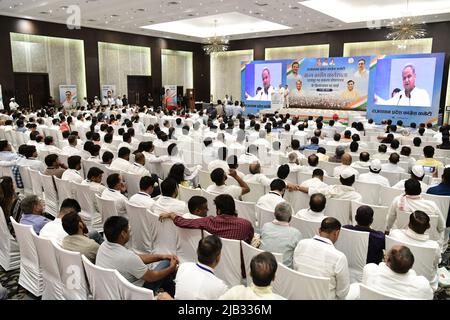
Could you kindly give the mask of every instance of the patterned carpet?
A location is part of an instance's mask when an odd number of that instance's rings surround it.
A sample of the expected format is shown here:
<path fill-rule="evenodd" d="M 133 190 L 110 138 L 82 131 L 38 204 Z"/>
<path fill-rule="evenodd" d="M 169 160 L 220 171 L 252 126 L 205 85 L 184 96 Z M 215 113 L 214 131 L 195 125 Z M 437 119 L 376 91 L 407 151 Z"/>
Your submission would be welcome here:
<path fill-rule="evenodd" d="M 20 286 L 18 285 L 19 273 L 19 269 L 6 272 L 0 267 L 0 283 L 9 291 L 8 295 L 8 299 L 15 300 L 38 300 L 41 299 L 36 297 Z M 434 298 L 436 300 L 450 300 L 450 288 L 439 288 L 436 292 Z M 450 246 L 447 251 L 443 256 L 442 262 L 439 267 L 445 266 L 450 271 Z"/>

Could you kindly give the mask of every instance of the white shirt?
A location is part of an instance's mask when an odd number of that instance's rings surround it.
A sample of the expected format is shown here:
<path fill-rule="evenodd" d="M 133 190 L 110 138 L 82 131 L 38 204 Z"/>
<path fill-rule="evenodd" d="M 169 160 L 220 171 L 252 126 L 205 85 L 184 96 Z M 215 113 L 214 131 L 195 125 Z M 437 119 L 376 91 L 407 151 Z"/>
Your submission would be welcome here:
<path fill-rule="evenodd" d="M 386 164 L 382 164 L 382 171 L 393 172 L 405 173 L 405 169 L 401 167 L 400 166 L 395 164 L 395 165 L 391 163 L 384 163 Z"/>
<path fill-rule="evenodd" d="M 330 278 L 330 288 L 329 299 L 344 299 L 349 291 L 350 280 L 349 275 L 347 258 L 343 253 L 337 250 L 329 239 L 317 235 L 310 239 L 304 239 L 299 242 L 294 252 L 294 268 L 295 270 L 309 275 Z"/>
<path fill-rule="evenodd" d="M 179 266 L 175 280 L 176 288 L 175 300 L 216 300 L 226 292 L 228 288 L 223 280 L 214 275 L 214 270 L 208 266 L 200 263 L 186 262 Z"/>
<path fill-rule="evenodd" d="M 144 207 L 149 210 L 152 210 L 153 206 L 155 203 L 155 202 L 151 197 L 150 195 L 146 193 L 141 191 L 133 195 L 129 200 L 130 203 L 134 205 Z"/>
<path fill-rule="evenodd" d="M 252 284 L 248 287 L 244 287 L 246 286 L 240 285 L 236 286 L 230 289 L 223 295 L 218 300 L 287 300 L 279 295 L 272 292 L 272 286 L 266 287 L 258 287 Z"/>
<path fill-rule="evenodd" d="M 62 153 L 65 155 L 71 156 L 76 155 L 80 155 L 80 153 L 81 151 L 75 147 L 68 145 L 70 146 L 67 146 L 62 149 Z"/>
<path fill-rule="evenodd" d="M 393 188 L 404 190 L 405 188 L 404 183 L 409 179 L 403 179 L 393 186 Z M 422 192 L 422 193 L 426 193 L 427 189 L 428 191 L 429 186 L 422 181 L 420 181 L 419 180 Z"/>
<path fill-rule="evenodd" d="M 90 190 L 99 195 L 101 195 L 106 188 L 107 190 L 107 187 L 99 183 L 87 180 L 84 180 L 80 183 L 83 185 L 88 185 L 90 188 Z"/>
<path fill-rule="evenodd" d="M 315 212 L 313 211 L 309 208 L 305 209 L 302 209 L 298 211 L 295 215 L 295 217 L 310 221 L 317 222 L 322 222 L 322 221 L 326 216 L 324 215 L 324 211 L 319 212 Z"/>
<path fill-rule="evenodd" d="M 329 186 L 318 178 L 315 177 L 304 181 L 305 182 L 301 183 L 301 187 L 316 188 L 324 188 Z"/>
<path fill-rule="evenodd" d="M 65 170 L 61 177 L 62 180 L 70 181 L 78 183 L 82 183 L 83 179 L 83 178 L 79 172 L 79 171 L 72 169 L 69 169 Z"/>
<path fill-rule="evenodd" d="M 316 188 L 310 188 L 308 193 L 310 196 L 316 193 L 320 193 L 324 194 L 328 198 L 332 198 L 346 200 L 354 200 L 359 202 L 362 201 L 362 197 L 360 193 L 356 192 L 354 188 L 349 186 L 341 185 L 333 185 L 331 186 L 322 187 Z"/>
<path fill-rule="evenodd" d="M 102 192 L 101 197 L 108 200 L 114 200 L 115 202 L 116 209 L 119 216 L 124 216 L 122 217 L 128 218 L 127 212 L 126 209 L 126 202 L 128 199 L 119 191 L 108 188 Z"/>
<path fill-rule="evenodd" d="M 408 98 L 405 93 L 405 90 L 402 90 L 393 97 L 387 100 L 379 98 L 376 104 L 386 105 L 403 106 L 431 107 L 431 103 L 430 98 L 426 90 L 415 87 L 410 93 L 410 97 Z"/>
<path fill-rule="evenodd" d="M 363 278 L 362 283 L 369 287 L 381 292 L 403 299 L 420 299 L 433 300 L 433 291 L 427 279 L 422 276 L 417 276 L 416 272 L 411 268 L 406 274 L 401 274 L 393 272 L 383 261 L 378 265 L 371 263 L 366 265 L 363 270 Z"/>
<path fill-rule="evenodd" d="M 279 194 L 275 191 L 272 191 L 260 197 L 257 202 L 256 205 L 260 207 L 269 211 L 274 211 L 276 206 L 280 203 L 285 202 L 285 199 Z"/>
<path fill-rule="evenodd" d="M 430 248 L 435 250 L 435 258 L 433 262 L 433 265 L 428 268 L 429 274 L 434 276 L 428 279 L 433 290 L 436 290 L 438 287 L 438 276 L 437 271 L 438 265 L 441 259 L 441 249 L 439 243 L 436 241 L 430 240 L 428 234 L 419 234 L 415 232 L 412 229 L 409 228 L 405 229 L 395 229 L 391 230 L 389 236 L 404 243 L 422 247 Z"/>
<path fill-rule="evenodd" d="M 206 191 L 208 192 L 216 194 L 227 194 L 231 195 L 234 199 L 239 199 L 239 198 L 242 194 L 242 189 L 240 186 L 232 185 L 224 185 L 218 186 L 214 184 L 207 187 Z"/>
<path fill-rule="evenodd" d="M 143 166 L 141 164 L 135 163 L 133 165 L 133 170 L 129 172 L 135 174 L 142 176 L 150 176 L 150 172 Z"/>
<path fill-rule="evenodd" d="M 359 171 L 358 171 L 352 167 L 347 165 L 343 165 L 335 167 L 333 172 L 333 176 L 339 178 L 343 170 L 348 169 L 349 171 L 351 170 L 355 175 L 355 179 L 357 179 L 359 175 Z"/>
<path fill-rule="evenodd" d="M 259 173 L 255 174 L 249 174 L 244 177 L 244 181 L 248 183 L 259 184 L 261 184 L 267 187 L 268 186 L 270 186 L 272 179 L 269 178 L 263 174 Z"/>
<path fill-rule="evenodd" d="M 43 228 L 41 230 L 39 234 L 42 237 L 47 239 L 54 240 L 61 246 L 62 246 L 63 239 L 68 235 L 63 228 L 62 223 L 62 219 L 60 218 L 56 218 L 56 219 L 45 224 Z"/>
<path fill-rule="evenodd" d="M 155 202 L 153 209 L 154 213 L 157 214 L 171 212 L 175 213 L 180 216 L 183 216 L 184 214 L 189 212 L 186 202 L 173 198 L 165 196 L 160 196 Z"/>
<path fill-rule="evenodd" d="M 110 169 L 120 171 L 133 173 L 135 169 L 135 167 L 133 164 L 126 160 L 121 158 L 117 158 L 113 160 L 110 166 Z"/>
<path fill-rule="evenodd" d="M 396 197 L 395 197 L 388 211 L 387 224 L 386 230 L 390 230 L 397 218 L 397 215 L 403 213 L 401 212 L 409 213 L 409 214 L 417 210 L 423 211 L 429 216 L 438 216 L 437 231 L 438 233 L 442 233 L 445 229 L 445 224 L 442 213 L 436 203 L 430 200 L 423 199 L 421 196 L 417 197 L 413 196 L 407 196 L 401 195 Z M 402 197 L 404 197 L 405 207 L 404 205 L 403 211 L 400 207 Z M 407 226 L 400 226 L 400 225 L 396 227 L 402 228 Z"/>
<path fill-rule="evenodd" d="M 371 183 L 378 184 L 385 187 L 390 187 L 390 185 L 389 181 L 386 177 L 382 176 L 381 175 L 376 173 L 369 172 L 367 173 L 361 174 L 358 179 L 358 181 L 367 183 Z"/>

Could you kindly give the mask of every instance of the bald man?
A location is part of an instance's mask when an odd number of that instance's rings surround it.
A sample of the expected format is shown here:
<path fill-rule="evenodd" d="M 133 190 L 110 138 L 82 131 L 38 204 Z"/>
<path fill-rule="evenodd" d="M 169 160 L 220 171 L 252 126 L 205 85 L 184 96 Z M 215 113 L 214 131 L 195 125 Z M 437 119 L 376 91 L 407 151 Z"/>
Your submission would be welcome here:
<path fill-rule="evenodd" d="M 356 178 L 358 178 L 360 172 L 352 167 L 351 168 L 352 161 L 352 157 L 349 153 L 345 153 L 341 158 L 341 166 L 335 167 L 335 168 L 333 172 L 333 176 L 339 178 L 341 174 L 344 169 L 351 169 L 354 173 Z"/>
<path fill-rule="evenodd" d="M 248 183 L 261 184 L 267 187 L 269 186 L 272 181 L 272 179 L 268 178 L 268 177 L 261 173 L 261 166 L 259 162 L 252 162 L 249 166 L 249 170 L 250 174 L 249 174 L 244 177 L 244 181 Z"/>

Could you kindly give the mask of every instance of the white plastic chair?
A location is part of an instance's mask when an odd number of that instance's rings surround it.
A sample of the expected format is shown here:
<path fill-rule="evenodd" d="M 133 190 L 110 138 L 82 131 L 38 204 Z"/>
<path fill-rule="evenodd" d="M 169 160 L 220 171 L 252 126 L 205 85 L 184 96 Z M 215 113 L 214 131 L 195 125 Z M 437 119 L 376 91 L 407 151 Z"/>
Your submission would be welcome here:
<path fill-rule="evenodd" d="M 246 274 L 247 285 L 250 285 L 252 282 L 250 274 L 250 266 L 252 258 L 257 255 L 266 251 L 262 250 L 261 250 L 252 246 L 248 244 L 244 241 L 241 241 L 241 244 Z M 282 264 L 283 262 L 283 254 L 281 253 L 276 253 L 272 252 L 278 263 Z"/>
<path fill-rule="evenodd" d="M 123 172 L 125 173 L 122 174 L 127 185 L 127 190 L 128 196 L 129 198 L 140 191 L 140 181 L 142 177 L 141 175 Z"/>
<path fill-rule="evenodd" d="M 28 169 L 30 176 L 32 188 L 34 194 L 40 197 L 42 197 L 43 192 L 42 183 L 41 179 L 39 175 L 39 171 L 28 168 Z"/>
<path fill-rule="evenodd" d="M 258 224 L 258 228 L 261 229 L 266 223 L 271 222 L 275 219 L 274 212 L 265 209 L 257 205 L 255 205 L 255 211 L 257 216 Z"/>
<path fill-rule="evenodd" d="M 58 199 L 61 199 L 61 202 L 68 198 L 74 198 L 74 191 L 72 181 L 64 180 L 61 179 L 55 176 L 53 177 L 55 183 L 58 196 Z"/>
<path fill-rule="evenodd" d="M 208 207 L 208 216 L 216 216 L 216 206 L 214 202 L 214 199 L 219 195 L 217 194 L 216 194 L 208 192 L 207 191 L 202 189 L 202 196 L 206 198 L 207 199 Z"/>
<path fill-rule="evenodd" d="M 55 249 L 56 256 L 63 286 L 63 294 L 65 300 L 88 300 L 89 291 L 85 273 L 80 253 L 66 250 L 62 248 L 54 242 L 52 242 Z"/>
<path fill-rule="evenodd" d="M 145 288 L 136 286 L 131 283 L 126 279 L 115 269 L 116 280 L 117 279 L 119 287 L 120 296 L 122 300 L 155 300 L 153 291 Z"/>
<path fill-rule="evenodd" d="M 30 174 L 29 172 L 29 168 L 25 166 L 19 166 L 19 172 L 22 179 L 23 187 L 24 187 L 23 190 L 25 196 L 33 195 L 34 194 L 33 192 Z"/>
<path fill-rule="evenodd" d="M 178 234 L 179 240 L 177 250 L 177 255 L 181 263 L 186 262 L 197 262 L 197 250 L 199 242 L 202 237 L 202 230 L 196 229 L 178 228 Z"/>
<path fill-rule="evenodd" d="M 64 300 L 63 291 L 63 285 L 60 274 L 57 262 L 55 250 L 51 240 L 43 238 L 37 235 L 32 230 L 31 234 L 37 251 L 39 262 L 41 269 L 43 280 L 43 287 L 42 300 Z"/>
<path fill-rule="evenodd" d="M 355 218 L 357 210 L 360 206 L 366 205 L 371 207 L 374 211 L 373 220 L 371 227 L 373 230 L 382 231 L 384 232 L 386 229 L 386 224 L 388 211 L 388 207 L 386 206 L 378 206 L 355 201 L 352 201 L 351 204 L 352 215 L 352 219 L 355 223 Z"/>
<path fill-rule="evenodd" d="M 321 222 L 311 221 L 300 218 L 293 216 L 290 223 L 290 226 L 295 228 L 300 231 L 301 234 L 303 239 L 308 239 L 313 237 L 318 234 L 320 226 L 321 226 Z"/>
<path fill-rule="evenodd" d="M 394 245 L 399 244 L 405 246 L 409 248 L 414 256 L 414 263 L 412 267 L 413 270 L 416 271 L 417 275 L 422 275 L 430 281 L 434 279 L 437 271 L 434 267 L 435 255 L 435 249 L 418 246 L 400 241 L 389 236 L 386 236 L 386 252 L 388 252 Z"/>
<path fill-rule="evenodd" d="M 99 195 L 95 194 L 95 198 L 97 202 L 97 205 L 100 211 L 101 218 L 103 222 L 104 223 L 109 217 L 113 216 L 117 216 L 118 214 L 115 204 L 115 201 L 101 198 Z"/>
<path fill-rule="evenodd" d="M 387 206 L 389 207 L 392 203 L 395 197 L 396 197 L 404 193 L 404 191 L 400 189 L 396 189 L 391 187 L 384 187 L 379 189 L 381 190 L 380 191 L 379 196 L 380 196 L 379 205 L 383 206 Z"/>
<path fill-rule="evenodd" d="M 358 282 L 362 282 L 363 269 L 366 264 L 368 251 L 369 232 L 364 232 L 341 228 L 340 232 L 339 237 L 335 244 L 336 249 L 342 252 L 346 255 L 348 262 L 350 277 L 350 283 Z"/>
<path fill-rule="evenodd" d="M 45 211 L 55 217 L 56 217 L 59 211 L 59 206 L 58 197 L 53 180 L 52 176 L 43 175 L 43 174 L 39 172 L 39 174 L 41 178 L 44 190 L 45 200 Z"/>
<path fill-rule="evenodd" d="M 172 220 L 167 220 L 167 219 L 162 222 L 157 222 L 159 223 L 155 229 L 156 236 L 154 242 L 153 249 L 155 253 L 166 254 L 176 254 L 179 239 L 178 238 L 178 227 L 175 226 Z M 167 208 L 161 207 L 156 202 L 152 209 L 155 216 L 159 218 L 159 214 L 167 212 Z"/>
<path fill-rule="evenodd" d="M 395 185 L 400 179 L 400 173 L 396 172 L 383 171 L 383 169 L 380 173 L 380 174 L 388 179 L 391 186 Z"/>
<path fill-rule="evenodd" d="M 278 263 L 278 267 L 273 285 L 273 291 L 278 294 L 289 300 L 328 300 L 330 291 L 330 278 L 312 276 L 298 272 L 287 267 L 280 263 Z"/>
<path fill-rule="evenodd" d="M 266 193 L 265 190 L 266 189 L 264 185 L 260 184 L 252 183 L 247 183 L 250 189 L 250 192 L 242 196 L 242 200 L 248 202 L 254 202 L 256 203 L 260 197 L 261 197 Z"/>
<path fill-rule="evenodd" d="M 162 172 L 163 173 L 162 178 L 164 179 L 168 177 L 170 170 L 172 167 L 174 163 L 171 162 L 167 163 L 163 162 L 162 164 L 161 162 Z"/>
<path fill-rule="evenodd" d="M 147 253 L 152 253 L 155 240 L 156 236 L 156 230 L 159 226 L 158 217 L 150 212 L 150 211 L 143 207 L 136 206 L 127 202 L 126 207 L 130 225 L 131 231 L 131 244 L 133 249 L 137 252 L 142 254 Z"/>
<path fill-rule="evenodd" d="M 75 197 L 80 205 L 81 209 L 80 216 L 86 223 L 89 226 L 94 230 L 99 232 L 103 232 L 103 227 L 102 218 L 100 213 L 96 211 L 95 201 L 94 194 L 91 190 L 89 185 L 85 185 L 73 182 L 75 193 Z"/>
<path fill-rule="evenodd" d="M 234 240 L 230 239 L 220 238 L 222 242 L 221 260 L 215 270 L 216 276 L 221 279 L 230 287 L 240 284 L 242 279 L 241 262 L 241 246 L 239 240 Z M 204 234 L 207 235 L 211 234 L 205 231 Z"/>
<path fill-rule="evenodd" d="M 397 298 L 380 292 L 361 283 L 359 283 L 359 292 L 360 292 L 359 296 L 359 300 L 401 300 Z"/>
<path fill-rule="evenodd" d="M 42 274 L 39 263 L 39 260 L 36 248 L 34 244 L 32 234 L 34 228 L 30 225 L 24 225 L 16 222 L 13 217 L 10 217 L 20 249 L 20 266 L 19 285 L 27 290 L 37 297 L 41 296 L 44 288 Z"/>
<path fill-rule="evenodd" d="M 381 185 L 374 183 L 368 183 L 364 182 L 356 181 L 353 187 L 360 193 L 362 197 L 362 201 L 369 204 L 378 205 L 379 201 L 379 194 L 381 186 Z"/>
<path fill-rule="evenodd" d="M 206 190 L 208 186 L 212 185 L 215 183 L 211 180 L 210 176 L 210 172 L 202 170 L 199 170 L 199 183 L 202 188 Z"/>
<path fill-rule="evenodd" d="M 247 220 L 251 222 L 253 228 L 256 228 L 256 216 L 255 203 L 253 202 L 247 202 L 236 200 L 235 203 L 236 208 L 236 212 L 237 212 L 239 217 Z"/>
<path fill-rule="evenodd" d="M 351 213 L 351 201 L 349 200 L 330 198 L 331 199 L 327 199 L 327 201 L 325 211 L 325 215 L 328 216 L 336 218 L 342 225 L 351 224 L 352 220 Z"/>
<path fill-rule="evenodd" d="M 121 300 L 119 289 L 118 281 L 115 272 L 116 270 L 103 268 L 99 266 L 94 265 L 86 256 L 82 255 L 82 260 L 86 274 L 89 284 L 90 290 L 92 294 L 94 300 Z"/>
<path fill-rule="evenodd" d="M 203 190 L 199 189 L 188 188 L 181 185 L 179 185 L 179 200 L 183 201 L 187 203 L 192 196 L 200 196 L 202 195 L 202 191 Z"/>
<path fill-rule="evenodd" d="M 0 208 L 0 261 L 0 265 L 5 271 L 9 271 L 17 269 L 20 267 L 20 256 L 19 245 L 10 232 L 7 224 L 3 210 Z"/>
<path fill-rule="evenodd" d="M 286 190 L 284 197 L 285 200 L 290 203 L 292 207 L 294 212 L 297 212 L 302 209 L 310 207 L 309 206 L 310 196 L 307 194 L 300 191 L 292 191 Z"/>

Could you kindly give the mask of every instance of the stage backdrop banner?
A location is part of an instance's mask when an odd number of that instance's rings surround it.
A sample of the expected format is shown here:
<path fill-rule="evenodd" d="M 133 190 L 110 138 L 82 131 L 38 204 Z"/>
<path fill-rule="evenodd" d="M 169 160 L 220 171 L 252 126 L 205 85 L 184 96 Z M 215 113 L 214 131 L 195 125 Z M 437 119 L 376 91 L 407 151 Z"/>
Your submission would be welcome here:
<path fill-rule="evenodd" d="M 102 85 L 101 89 L 102 91 L 101 98 L 106 97 L 104 96 L 108 97 L 108 92 L 111 92 L 111 97 L 115 98 L 116 96 L 116 85 Z"/>
<path fill-rule="evenodd" d="M 368 67 L 371 56 L 357 56 L 353 57 L 315 58 L 307 58 L 291 60 L 256 61 L 249 63 L 241 62 L 242 98 L 249 108 L 270 108 L 273 96 L 280 84 L 289 89 L 288 102 L 290 108 L 310 108 L 344 110 L 366 110 L 370 73 Z"/>
<path fill-rule="evenodd" d="M 177 106 L 177 85 L 164 85 L 164 91 L 163 102 L 164 106 L 169 107 Z"/>
<path fill-rule="evenodd" d="M 76 104 L 78 100 L 77 93 L 77 86 L 75 85 L 59 85 L 59 98 L 60 104 L 64 106 L 65 107 L 74 107 Z"/>
<path fill-rule="evenodd" d="M 396 55 L 386 55 L 375 57 L 370 64 L 370 69 L 373 76 L 370 81 L 367 117 L 374 119 L 375 123 L 379 123 L 385 119 L 392 119 L 394 123 L 400 119 L 407 125 L 413 122 L 417 124 L 424 123 L 438 124 L 438 118 L 442 84 L 445 53 L 434 53 L 432 54 Z"/>

